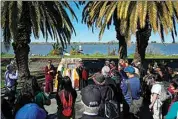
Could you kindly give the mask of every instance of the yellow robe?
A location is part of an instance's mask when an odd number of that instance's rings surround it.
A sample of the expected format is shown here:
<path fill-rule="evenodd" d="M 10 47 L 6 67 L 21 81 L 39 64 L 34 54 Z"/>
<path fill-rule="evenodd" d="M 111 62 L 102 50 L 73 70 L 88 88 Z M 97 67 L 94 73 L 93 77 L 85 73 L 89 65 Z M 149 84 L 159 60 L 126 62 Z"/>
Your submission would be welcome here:
<path fill-rule="evenodd" d="M 76 70 L 77 69 L 73 69 L 72 74 L 72 79 L 74 84 L 73 84 L 75 89 L 79 89 L 79 76 Z"/>

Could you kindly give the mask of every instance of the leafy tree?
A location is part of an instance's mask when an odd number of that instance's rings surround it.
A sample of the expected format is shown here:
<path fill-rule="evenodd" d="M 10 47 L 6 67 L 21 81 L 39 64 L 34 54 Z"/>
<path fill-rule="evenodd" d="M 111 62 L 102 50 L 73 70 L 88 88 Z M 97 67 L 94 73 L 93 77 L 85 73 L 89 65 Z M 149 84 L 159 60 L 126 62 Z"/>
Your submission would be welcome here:
<path fill-rule="evenodd" d="M 40 31 L 45 39 L 46 37 L 46 42 L 48 39 L 48 35 L 50 35 L 52 39 L 56 40 L 58 42 L 60 41 L 63 47 L 66 47 L 67 43 L 70 43 L 71 35 L 76 32 L 75 31 L 70 19 L 66 10 L 68 10 L 72 17 L 76 19 L 77 20 L 76 16 L 74 12 L 66 1 L 12 1 L 3 1 L 5 2 L 0 2 L 2 3 L 1 12 L 1 21 L 3 33 L 4 43 L 7 49 L 9 48 L 11 41 L 13 41 L 13 47 L 17 64 L 17 65 L 19 72 L 19 77 L 21 80 L 25 80 L 24 89 L 24 90 L 28 89 L 29 85 L 31 86 L 30 80 L 28 80 L 30 76 L 30 74 L 28 64 L 28 56 L 30 49 L 29 44 L 31 41 L 30 36 L 32 35 L 32 31 L 35 38 L 38 39 L 39 37 Z"/>

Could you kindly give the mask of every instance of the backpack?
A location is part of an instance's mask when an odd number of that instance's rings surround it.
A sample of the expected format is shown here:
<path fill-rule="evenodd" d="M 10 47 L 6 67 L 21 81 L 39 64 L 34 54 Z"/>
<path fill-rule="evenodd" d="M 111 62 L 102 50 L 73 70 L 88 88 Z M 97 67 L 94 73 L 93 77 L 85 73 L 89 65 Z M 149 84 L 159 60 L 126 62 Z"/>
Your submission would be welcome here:
<path fill-rule="evenodd" d="M 110 119 L 115 119 L 119 117 L 119 109 L 118 102 L 114 101 L 116 100 L 110 99 L 109 100 L 109 97 L 106 97 L 110 95 L 110 96 L 114 94 L 114 93 L 113 89 L 109 86 L 104 87 L 107 88 L 106 91 L 104 98 L 103 99 L 105 100 L 102 100 L 102 104 L 104 105 L 102 105 L 104 109 L 103 112 L 104 110 L 104 115 L 101 115 Z M 107 94 L 110 89 L 112 93 L 113 94 Z"/>
<path fill-rule="evenodd" d="M 60 95 L 60 99 L 63 107 L 62 114 L 67 117 L 72 116 L 73 109 L 72 111 L 73 107 L 72 109 L 73 103 L 73 98 L 71 94 L 72 93 L 69 93 L 69 97 L 68 101 L 66 100 L 64 91 L 64 89 Z"/>
<path fill-rule="evenodd" d="M 108 100 L 110 101 L 106 101 L 105 104 L 105 116 L 110 119 L 115 119 L 119 117 L 119 110 L 118 103 L 117 102 L 113 100 Z"/>
<path fill-rule="evenodd" d="M 160 101 L 162 102 L 166 101 L 166 100 L 171 98 L 171 94 L 170 93 L 165 87 L 163 84 L 159 84 L 161 85 L 161 92 L 159 96 Z"/>

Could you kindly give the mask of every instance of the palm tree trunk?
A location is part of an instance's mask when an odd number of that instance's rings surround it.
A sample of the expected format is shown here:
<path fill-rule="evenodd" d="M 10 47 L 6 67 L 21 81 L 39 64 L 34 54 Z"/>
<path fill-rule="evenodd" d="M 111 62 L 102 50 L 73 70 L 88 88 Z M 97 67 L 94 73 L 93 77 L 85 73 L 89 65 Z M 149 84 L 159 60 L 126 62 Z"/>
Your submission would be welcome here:
<path fill-rule="evenodd" d="M 141 62 L 139 63 L 143 64 L 145 57 L 146 47 L 147 49 L 149 38 L 151 35 L 151 28 L 150 30 L 149 25 L 147 22 L 147 26 L 146 24 L 145 28 L 141 29 L 138 29 L 137 33 L 136 31 L 136 43 L 137 41 L 134 57 L 134 61 L 137 62 Z"/>
<path fill-rule="evenodd" d="M 115 11 L 114 16 L 114 22 L 116 33 L 116 37 L 119 42 L 119 47 L 118 51 L 119 59 L 126 59 L 127 57 L 127 45 L 126 41 L 125 36 L 120 33 L 120 22 L 117 18 L 117 11 Z"/>
<path fill-rule="evenodd" d="M 117 40 L 119 40 L 119 47 L 118 54 L 120 59 L 126 59 L 127 57 L 127 43 L 125 41 L 125 37 L 121 35 L 121 34 L 117 32 Z"/>
<path fill-rule="evenodd" d="M 29 10 L 28 2 L 27 1 L 23 1 L 22 12 L 19 24 L 18 25 L 18 32 L 17 36 L 14 41 L 13 46 L 14 51 L 17 64 L 19 75 L 20 82 L 21 81 L 25 81 L 25 83 L 23 85 L 23 89 L 25 92 L 27 88 L 28 89 L 27 83 L 30 76 L 30 73 L 28 63 L 28 56 L 30 49 L 29 45 L 28 44 L 30 43 L 31 27 L 31 23 L 29 13 L 30 13 Z"/>

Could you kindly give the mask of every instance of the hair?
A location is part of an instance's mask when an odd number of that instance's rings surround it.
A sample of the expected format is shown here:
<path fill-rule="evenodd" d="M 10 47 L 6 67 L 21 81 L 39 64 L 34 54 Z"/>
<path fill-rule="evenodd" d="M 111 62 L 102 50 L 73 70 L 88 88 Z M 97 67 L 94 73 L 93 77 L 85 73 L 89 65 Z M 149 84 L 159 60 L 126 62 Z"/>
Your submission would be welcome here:
<path fill-rule="evenodd" d="M 69 93 L 71 93 L 74 89 L 73 90 L 71 79 L 67 76 L 63 77 L 63 78 L 61 82 L 61 86 L 64 91 L 66 99 L 68 100 L 69 98 Z"/>
<path fill-rule="evenodd" d="M 160 74 L 157 73 L 153 76 L 155 77 L 154 80 L 158 82 L 161 82 L 162 80 L 162 76 L 161 78 Z"/>
<path fill-rule="evenodd" d="M 178 89 L 178 77 L 174 77 L 176 78 L 173 78 L 172 83 L 176 90 L 177 87 Z"/>

